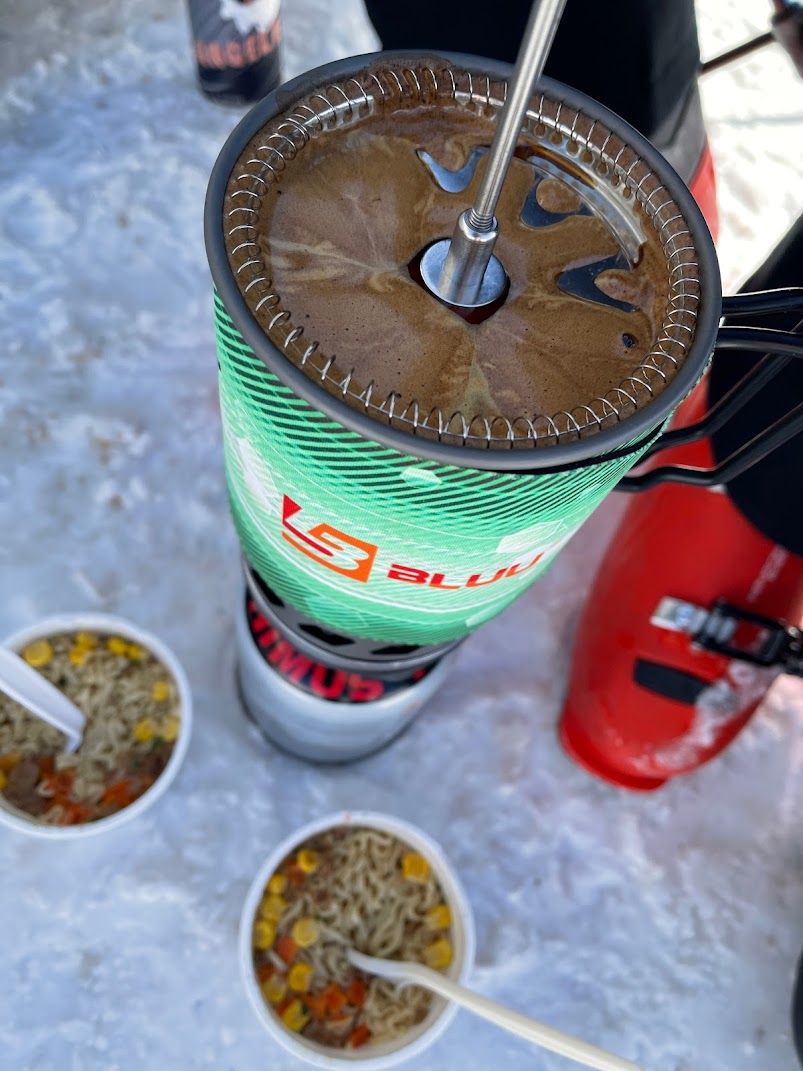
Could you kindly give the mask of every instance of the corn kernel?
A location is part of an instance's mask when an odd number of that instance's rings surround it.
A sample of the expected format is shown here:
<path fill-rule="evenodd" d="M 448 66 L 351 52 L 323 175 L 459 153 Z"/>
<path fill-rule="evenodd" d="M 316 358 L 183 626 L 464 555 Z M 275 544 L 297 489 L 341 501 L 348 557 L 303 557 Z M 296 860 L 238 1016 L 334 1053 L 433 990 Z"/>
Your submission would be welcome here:
<path fill-rule="evenodd" d="M 453 953 L 450 941 L 443 936 L 424 949 L 423 956 L 425 963 L 431 968 L 437 970 L 445 969 L 451 963 Z"/>
<path fill-rule="evenodd" d="M 304 948 L 309 947 L 317 941 L 320 935 L 320 930 L 317 921 L 313 918 L 307 916 L 296 921 L 293 926 L 291 932 L 291 936 L 293 940 L 299 947 Z"/>
<path fill-rule="evenodd" d="M 276 928 L 274 923 L 266 920 L 259 919 L 254 923 L 253 932 L 253 947 L 258 950 L 263 951 L 269 949 L 274 943 Z"/>
<path fill-rule="evenodd" d="M 124 656 L 127 655 L 129 645 L 126 641 L 119 637 L 110 637 L 107 641 L 107 647 L 110 652 L 116 655 Z"/>
<path fill-rule="evenodd" d="M 26 662 L 34 668 L 40 668 L 48 664 L 51 660 L 53 656 L 53 649 L 50 643 L 46 640 L 39 640 L 28 645 L 23 652 L 23 657 Z"/>
<path fill-rule="evenodd" d="M 451 915 L 449 907 L 444 903 L 440 903 L 428 911 L 424 917 L 424 923 L 427 928 L 431 930 L 447 929 L 451 924 Z"/>
<path fill-rule="evenodd" d="M 179 718 L 174 715 L 171 715 L 164 719 L 158 734 L 165 742 L 172 743 L 177 739 L 179 731 Z"/>
<path fill-rule="evenodd" d="M 0 770 L 0 792 L 4 791 L 7 785 L 8 781 L 8 777 L 4 771 Z"/>
<path fill-rule="evenodd" d="M 309 1021 L 309 1016 L 300 1000 L 296 999 L 285 1009 L 281 1016 L 282 1021 L 287 1028 L 294 1032 L 300 1032 Z"/>
<path fill-rule="evenodd" d="M 287 984 L 283 976 L 279 974 L 273 974 L 261 985 L 261 991 L 266 1000 L 271 1003 L 276 1004 L 280 1003 L 284 998 L 287 992 Z"/>
<path fill-rule="evenodd" d="M 303 993 L 308 990 L 313 973 L 313 968 L 309 965 L 302 962 L 298 962 L 292 966 L 288 974 L 288 986 L 293 992 Z"/>
<path fill-rule="evenodd" d="M 98 642 L 97 637 L 91 633 L 84 631 L 79 631 L 75 638 L 75 645 L 78 647 L 88 651 L 98 647 Z"/>
<path fill-rule="evenodd" d="M 279 921 L 287 906 L 287 901 L 282 897 L 278 895 L 270 895 L 263 898 L 260 905 L 259 912 L 260 917 L 267 920 L 275 922 Z"/>
<path fill-rule="evenodd" d="M 127 643 L 126 653 L 128 658 L 133 661 L 142 661 L 145 659 L 147 652 L 139 645 L 135 643 Z"/>
<path fill-rule="evenodd" d="M 69 651 L 69 659 L 71 663 L 78 666 L 82 666 L 90 653 L 88 649 L 80 647 L 76 645 Z"/>
<path fill-rule="evenodd" d="M 270 879 L 267 886 L 267 889 L 269 893 L 277 896 L 282 894 L 286 887 L 287 881 L 286 876 L 280 873 L 275 873 Z"/>
<path fill-rule="evenodd" d="M 150 741 L 155 736 L 155 727 L 151 718 L 143 718 L 136 722 L 133 728 L 133 736 L 137 741 L 145 743 Z"/>
<path fill-rule="evenodd" d="M 308 849 L 303 849 L 298 853 L 296 862 L 299 868 L 306 874 L 311 874 L 319 867 L 319 857 L 316 852 Z"/>
<path fill-rule="evenodd" d="M 151 693 L 151 698 L 157 702 L 162 702 L 168 699 L 170 692 L 168 681 L 160 680 L 154 683 Z"/>
<path fill-rule="evenodd" d="M 417 882 L 425 882 L 429 874 L 430 868 L 428 863 L 424 857 L 417 853 L 411 852 L 406 852 L 402 858 L 402 872 L 405 879 Z"/>

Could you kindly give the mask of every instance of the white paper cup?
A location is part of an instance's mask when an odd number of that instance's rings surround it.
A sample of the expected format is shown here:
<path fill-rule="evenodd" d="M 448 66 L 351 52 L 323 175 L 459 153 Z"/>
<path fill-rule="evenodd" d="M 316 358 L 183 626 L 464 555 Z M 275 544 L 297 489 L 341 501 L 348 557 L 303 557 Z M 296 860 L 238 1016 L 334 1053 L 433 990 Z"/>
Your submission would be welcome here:
<path fill-rule="evenodd" d="M 180 706 L 180 723 L 179 732 L 166 767 L 151 787 L 129 805 L 107 817 L 78 825 L 64 826 L 49 825 L 13 806 L 0 793 L 0 823 L 31 835 L 56 840 L 76 839 L 111 830 L 135 818 L 151 806 L 163 795 L 175 778 L 185 757 L 190 740 L 192 720 L 192 698 L 186 674 L 174 654 L 155 636 L 124 620 L 110 615 L 85 613 L 54 616 L 14 633 L 3 641 L 4 646 L 20 654 L 29 643 L 67 632 L 88 631 L 120 636 L 150 651 L 172 675 L 178 691 Z"/>
<path fill-rule="evenodd" d="M 274 1040 L 295 1056 L 318 1067 L 339 1071 L 350 1065 L 360 1071 L 382 1071 L 419 1055 L 438 1039 L 452 1020 L 457 1010 L 456 1005 L 433 995 L 430 1010 L 426 1018 L 401 1038 L 383 1045 L 352 1049 L 336 1050 L 308 1040 L 286 1029 L 276 1015 L 265 1003 L 254 970 L 252 956 L 252 927 L 267 881 L 287 856 L 311 837 L 337 826 L 368 827 L 392 834 L 409 845 L 427 859 L 439 881 L 452 916 L 451 936 L 453 945 L 453 960 L 446 974 L 457 981 L 466 982 L 473 967 L 476 940 L 473 917 L 467 897 L 457 876 L 438 845 L 419 829 L 398 818 L 373 812 L 352 811 L 327 816 L 306 825 L 289 836 L 271 852 L 252 883 L 246 898 L 241 918 L 239 937 L 239 954 L 242 978 L 251 1003 L 260 1021 Z"/>

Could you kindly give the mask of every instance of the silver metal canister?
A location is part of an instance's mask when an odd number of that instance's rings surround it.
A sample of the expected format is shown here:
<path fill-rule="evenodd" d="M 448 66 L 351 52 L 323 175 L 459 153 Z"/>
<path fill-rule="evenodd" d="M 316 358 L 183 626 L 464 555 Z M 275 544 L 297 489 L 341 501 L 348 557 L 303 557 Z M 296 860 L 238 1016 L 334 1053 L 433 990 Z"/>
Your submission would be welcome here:
<path fill-rule="evenodd" d="M 380 750 L 408 728 L 430 697 L 438 690 L 448 672 L 451 656 L 402 676 L 366 676 L 315 660 L 299 648 L 263 614 L 248 590 L 238 605 L 236 618 L 237 676 L 241 699 L 250 717 L 273 744 L 285 751 L 314 762 L 335 763 L 358 760 Z"/>

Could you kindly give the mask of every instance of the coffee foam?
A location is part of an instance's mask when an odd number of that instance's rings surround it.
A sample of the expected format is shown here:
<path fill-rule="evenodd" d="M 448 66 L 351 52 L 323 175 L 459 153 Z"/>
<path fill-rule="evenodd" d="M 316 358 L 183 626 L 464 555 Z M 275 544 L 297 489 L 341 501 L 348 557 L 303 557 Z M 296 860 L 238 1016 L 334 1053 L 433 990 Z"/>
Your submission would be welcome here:
<path fill-rule="evenodd" d="M 402 408 L 415 399 L 424 415 L 433 409 L 490 420 L 581 410 L 595 399 L 614 396 L 621 382 L 636 375 L 657 339 L 668 304 L 669 271 L 657 232 L 642 210 L 640 220 L 644 241 L 632 270 L 604 271 L 595 278 L 600 292 L 636 308 L 628 311 L 565 293 L 557 283 L 562 272 L 620 253 L 620 244 L 607 222 L 596 216 L 575 214 L 582 203 L 576 189 L 558 177 L 543 178 L 535 193 L 540 207 L 553 214 L 572 213 L 545 227 L 524 224 L 520 212 L 536 178 L 531 162 L 513 159 L 497 209 L 500 233 L 495 252 L 511 278 L 506 303 L 483 323 L 470 325 L 410 279 L 408 264 L 433 241 L 450 235 L 457 214 L 473 203 L 486 159 L 481 159 L 469 184 L 461 193 L 444 192 L 418 155 L 422 149 L 450 172 L 462 168 L 474 147 L 490 145 L 495 126 L 492 118 L 451 102 L 375 114 L 311 140 L 260 196 L 253 228 L 259 259 L 269 274 L 277 302 L 271 302 L 267 324 L 285 309 L 294 328 L 317 341 L 336 381 L 354 370 L 349 385 L 355 395 L 370 385 L 378 402 L 395 392 Z M 537 155 L 559 157 L 535 137 L 523 134 L 519 144 Z"/>

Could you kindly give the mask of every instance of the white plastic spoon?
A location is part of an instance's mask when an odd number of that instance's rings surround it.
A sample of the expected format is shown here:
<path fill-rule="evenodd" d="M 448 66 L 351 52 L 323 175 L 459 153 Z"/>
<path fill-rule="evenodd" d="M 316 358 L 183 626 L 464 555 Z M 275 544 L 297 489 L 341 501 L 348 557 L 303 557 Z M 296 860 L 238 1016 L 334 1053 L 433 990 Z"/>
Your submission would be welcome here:
<path fill-rule="evenodd" d="M 0 646 L 0 690 L 35 715 L 61 731 L 67 736 L 66 752 L 73 752 L 81 743 L 85 720 L 83 713 L 66 696 L 19 656 L 6 647 Z"/>
<path fill-rule="evenodd" d="M 422 964 L 389 960 L 365 955 L 349 948 L 346 956 L 359 970 L 403 983 L 419 985 L 432 991 L 509 1031 L 541 1046 L 600 1071 L 641 1071 L 635 1063 L 607 1052 L 578 1038 L 548 1026 L 480 995 Z"/>

